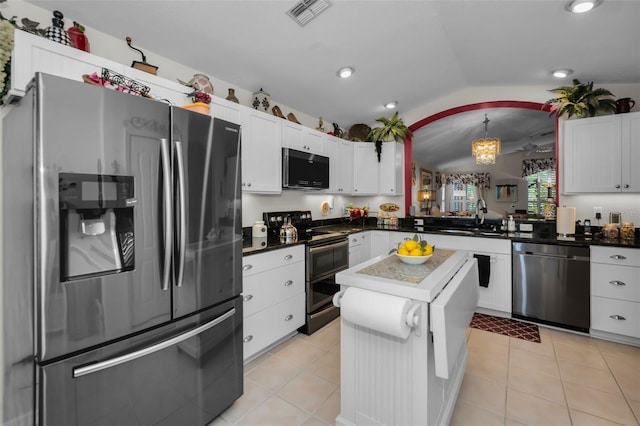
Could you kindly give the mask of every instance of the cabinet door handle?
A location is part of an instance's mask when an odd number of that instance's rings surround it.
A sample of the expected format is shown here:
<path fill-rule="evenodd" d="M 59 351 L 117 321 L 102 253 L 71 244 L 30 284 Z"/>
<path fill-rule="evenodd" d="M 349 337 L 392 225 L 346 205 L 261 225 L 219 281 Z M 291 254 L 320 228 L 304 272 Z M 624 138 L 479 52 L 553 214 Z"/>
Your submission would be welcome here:
<path fill-rule="evenodd" d="M 610 315 L 610 318 L 617 320 L 626 320 L 626 318 L 620 315 L 616 315 L 618 314 L 614 315 Z"/>
<path fill-rule="evenodd" d="M 625 260 L 626 258 L 626 257 L 622 255 L 616 255 L 618 254 L 610 256 L 610 258 L 617 260 Z"/>
<path fill-rule="evenodd" d="M 294 283 L 293 282 L 292 280 L 289 280 L 285 282 L 284 285 L 285 286 L 290 286 Z"/>
<path fill-rule="evenodd" d="M 250 301 L 253 297 L 254 296 L 250 294 L 243 296 L 243 301 Z"/>
<path fill-rule="evenodd" d="M 627 285 L 623 282 L 618 280 L 612 280 L 614 281 L 609 281 L 610 284 L 617 286 L 623 286 Z"/>
<path fill-rule="evenodd" d="M 621 184 L 620 186 L 619 184 L 615 186 L 616 189 L 620 189 L 621 188 Z"/>
<path fill-rule="evenodd" d="M 289 321 L 293 319 L 293 315 L 289 314 L 291 315 L 287 315 L 285 318 L 285 321 Z"/>
<path fill-rule="evenodd" d="M 284 260 L 291 260 L 293 257 L 293 255 L 289 254 L 285 256 L 284 255 Z"/>
<path fill-rule="evenodd" d="M 244 265 L 242 268 L 243 271 L 246 271 L 251 269 L 252 267 L 252 265 L 250 264 L 246 264 L 248 265 Z"/>
<path fill-rule="evenodd" d="M 626 183 L 624 186 L 625 189 L 628 189 L 629 187 L 628 183 L 627 185 Z"/>
<path fill-rule="evenodd" d="M 243 340 L 243 342 L 248 343 L 246 342 L 250 342 L 253 338 L 253 335 L 250 335 L 246 336 Z"/>

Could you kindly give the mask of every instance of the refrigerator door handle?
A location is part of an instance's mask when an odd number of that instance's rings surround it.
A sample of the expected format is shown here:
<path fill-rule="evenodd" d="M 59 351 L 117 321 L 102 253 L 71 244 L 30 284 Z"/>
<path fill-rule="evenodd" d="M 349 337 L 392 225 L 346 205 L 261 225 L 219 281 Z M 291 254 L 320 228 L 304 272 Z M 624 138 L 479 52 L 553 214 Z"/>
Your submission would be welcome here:
<path fill-rule="evenodd" d="M 231 308 L 230 310 L 218 317 L 205 324 L 185 333 L 159 343 L 137 351 L 117 357 L 73 369 L 73 378 L 77 378 L 83 376 L 98 372 L 151 354 L 167 348 L 202 333 L 207 330 L 219 324 L 237 313 L 235 308 Z"/>
<path fill-rule="evenodd" d="M 182 144 L 180 141 L 174 141 L 177 162 L 178 180 L 178 185 L 179 197 L 178 201 L 179 209 L 179 243 L 178 262 L 177 287 L 183 286 L 184 269 L 186 250 L 186 201 L 185 197 L 186 191 L 185 179 L 184 160 Z"/>
<path fill-rule="evenodd" d="M 162 138 L 160 141 L 162 168 L 163 174 L 164 222 L 164 260 L 161 290 L 168 290 L 169 288 L 171 265 L 173 226 L 172 208 L 173 204 L 172 199 L 172 183 L 170 159 L 169 143 L 168 139 Z"/>

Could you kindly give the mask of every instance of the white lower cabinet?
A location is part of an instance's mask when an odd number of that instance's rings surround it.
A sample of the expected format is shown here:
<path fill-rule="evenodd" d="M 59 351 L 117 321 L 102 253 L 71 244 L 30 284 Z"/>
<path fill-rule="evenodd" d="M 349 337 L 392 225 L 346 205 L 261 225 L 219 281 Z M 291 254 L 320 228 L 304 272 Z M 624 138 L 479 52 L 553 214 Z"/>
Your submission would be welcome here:
<path fill-rule="evenodd" d="M 640 250 L 628 248 L 606 247 L 591 246 L 591 331 L 610 333 L 627 338 L 640 339 Z"/>
<path fill-rule="evenodd" d="M 243 357 L 246 362 L 281 339 L 296 330 L 305 323 L 305 253 L 303 244 L 291 247 L 243 257 L 243 322 L 244 352 Z"/>
<path fill-rule="evenodd" d="M 504 314 L 511 314 L 512 308 L 512 275 L 511 252 L 511 241 L 500 239 L 457 236 L 423 233 L 416 232 L 429 243 L 437 248 L 456 250 L 467 250 L 473 254 L 489 256 L 490 276 L 488 287 L 479 287 L 479 296 L 478 307 Z M 391 248 L 396 248 L 398 243 L 408 239 L 412 239 L 416 233 L 397 232 L 392 232 L 390 239 Z"/>
<path fill-rule="evenodd" d="M 389 244 L 390 236 L 388 231 L 369 231 L 369 238 L 370 250 L 368 254 L 368 259 L 370 259 L 382 255 L 387 255 L 390 250 Z"/>
<path fill-rule="evenodd" d="M 365 248 L 363 247 L 365 240 L 367 240 L 366 236 L 364 232 L 349 235 L 349 267 L 352 267 L 362 262 L 367 259 L 364 254 Z"/>

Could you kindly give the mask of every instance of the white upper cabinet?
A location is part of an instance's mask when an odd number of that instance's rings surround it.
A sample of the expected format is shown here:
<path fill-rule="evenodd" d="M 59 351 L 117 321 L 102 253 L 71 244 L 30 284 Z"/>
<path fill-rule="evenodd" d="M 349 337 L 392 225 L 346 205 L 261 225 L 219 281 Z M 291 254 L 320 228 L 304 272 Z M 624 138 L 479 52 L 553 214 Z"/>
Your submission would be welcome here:
<path fill-rule="evenodd" d="M 365 142 L 357 142 L 353 144 L 353 195 L 377 195 L 379 190 L 378 188 L 379 176 L 379 165 L 373 143 Z"/>
<path fill-rule="evenodd" d="M 379 193 L 382 195 L 403 195 L 404 155 L 404 144 L 395 142 L 385 142 L 383 146 L 381 157 L 381 161 L 379 164 Z"/>
<path fill-rule="evenodd" d="M 403 159 L 404 157 L 403 144 L 395 142 L 384 142 L 379 163 L 375 149 L 375 144 L 370 142 L 353 143 L 353 195 L 403 195 Z"/>
<path fill-rule="evenodd" d="M 214 117 L 237 124 L 241 124 L 242 110 L 248 108 L 241 105 L 213 95 L 211 103 L 211 113 Z"/>
<path fill-rule="evenodd" d="M 351 194 L 353 187 L 353 143 L 330 135 L 325 135 L 325 143 L 324 141 L 325 154 L 329 156 L 330 160 L 330 188 L 325 192 L 339 194 Z"/>
<path fill-rule="evenodd" d="M 282 121 L 282 146 L 288 148 L 324 155 L 324 134 L 320 132 L 289 121 Z"/>
<path fill-rule="evenodd" d="M 150 87 L 150 94 L 154 99 L 167 100 L 175 105 L 183 105 L 191 102 L 186 95 L 191 89 L 180 84 L 115 62 L 38 36 L 23 31 L 15 30 L 15 42 L 12 59 L 11 88 L 9 92 L 10 96 L 23 97 L 29 83 L 37 71 L 74 80 L 81 81 L 84 74 L 90 75 L 95 72 L 100 76 L 103 67 Z"/>
<path fill-rule="evenodd" d="M 242 139 L 242 192 L 273 193 L 281 193 L 282 189 L 281 123 L 282 119 L 244 106 L 241 113 Z"/>
<path fill-rule="evenodd" d="M 605 193 L 640 192 L 640 172 L 637 165 L 640 161 L 640 112 L 570 120 L 562 122 L 561 153 L 562 194 L 580 193 Z"/>

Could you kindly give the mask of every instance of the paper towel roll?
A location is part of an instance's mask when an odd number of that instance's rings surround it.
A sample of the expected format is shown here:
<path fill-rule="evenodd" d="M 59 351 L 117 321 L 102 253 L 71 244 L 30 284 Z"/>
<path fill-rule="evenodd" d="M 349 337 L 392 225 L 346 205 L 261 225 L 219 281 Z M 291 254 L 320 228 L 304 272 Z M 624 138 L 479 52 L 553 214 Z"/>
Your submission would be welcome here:
<path fill-rule="evenodd" d="M 411 300 L 399 297 L 361 289 L 349 287 L 344 293 L 340 301 L 341 315 L 343 319 L 352 323 L 403 339 L 407 339 L 411 330 L 405 321 L 407 313 L 411 307 Z"/>
<path fill-rule="evenodd" d="M 576 211 L 575 207 L 568 207 L 564 206 L 557 208 L 557 212 L 556 223 L 557 233 L 561 235 L 571 235 L 575 234 L 575 225 Z"/>

